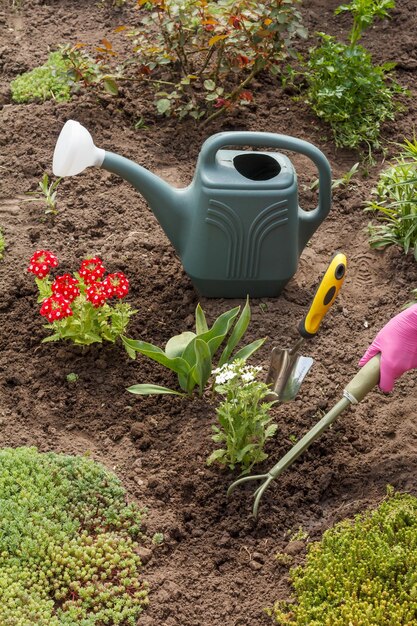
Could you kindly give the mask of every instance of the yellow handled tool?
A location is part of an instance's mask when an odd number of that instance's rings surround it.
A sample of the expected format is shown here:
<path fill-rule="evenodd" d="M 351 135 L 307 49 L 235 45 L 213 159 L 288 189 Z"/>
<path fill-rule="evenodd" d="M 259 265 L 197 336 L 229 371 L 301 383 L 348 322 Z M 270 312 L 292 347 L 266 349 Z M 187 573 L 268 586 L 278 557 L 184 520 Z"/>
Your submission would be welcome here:
<path fill-rule="evenodd" d="M 297 394 L 301 384 L 313 363 L 313 358 L 299 355 L 299 350 L 304 341 L 315 336 L 325 315 L 334 302 L 344 281 L 347 266 L 346 257 L 343 253 L 337 253 L 333 258 L 319 285 L 307 314 L 298 326 L 300 337 L 291 349 L 273 348 L 271 355 L 271 360 L 266 382 L 271 385 L 271 398 L 283 402 L 294 399 Z"/>

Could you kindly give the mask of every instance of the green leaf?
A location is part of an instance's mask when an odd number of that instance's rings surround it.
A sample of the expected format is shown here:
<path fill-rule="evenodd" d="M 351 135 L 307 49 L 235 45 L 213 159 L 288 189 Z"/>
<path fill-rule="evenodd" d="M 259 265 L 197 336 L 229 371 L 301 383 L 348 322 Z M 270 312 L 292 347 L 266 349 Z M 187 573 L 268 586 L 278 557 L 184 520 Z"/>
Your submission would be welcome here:
<path fill-rule="evenodd" d="M 214 81 L 210 79 L 206 79 L 203 84 L 205 89 L 208 91 L 212 91 L 215 89 L 216 85 Z"/>
<path fill-rule="evenodd" d="M 167 343 L 165 347 L 165 354 L 170 358 L 180 357 L 183 353 L 188 344 L 196 337 L 195 333 L 186 331 L 179 335 L 173 336 Z"/>
<path fill-rule="evenodd" d="M 212 363 L 210 351 L 207 343 L 197 338 L 194 343 L 194 347 L 196 355 L 196 363 L 192 371 L 193 378 L 199 386 L 200 391 L 200 395 L 202 395 L 205 386 L 211 374 L 212 368 Z"/>
<path fill-rule="evenodd" d="M 251 312 L 249 302 L 249 298 L 248 296 L 245 305 L 240 316 L 235 325 L 227 343 L 224 349 L 218 364 L 219 367 L 228 362 L 229 359 L 234 349 L 238 344 L 247 330 L 251 317 Z"/>
<path fill-rule="evenodd" d="M 61 339 L 60 335 L 58 333 L 54 333 L 54 334 L 44 338 L 43 340 L 42 338 L 42 343 L 53 342 L 57 341 Z"/>
<path fill-rule="evenodd" d="M 227 455 L 226 450 L 222 449 L 217 449 L 209 456 L 207 460 L 207 464 L 209 465 L 216 461 L 222 462 L 222 458 L 223 460 Z M 224 460 L 223 463 L 227 462 Z"/>
<path fill-rule="evenodd" d="M 162 98 L 162 99 L 157 100 L 156 105 L 157 110 L 160 114 L 164 114 L 168 112 L 171 108 L 171 102 L 170 100 L 166 98 Z"/>
<path fill-rule="evenodd" d="M 122 340 L 125 346 L 127 346 L 133 350 L 142 354 L 163 365 L 178 374 L 187 374 L 189 370 L 188 365 L 185 360 L 179 357 L 174 358 L 170 358 L 158 347 L 144 341 L 129 339 L 123 336 Z"/>
<path fill-rule="evenodd" d="M 161 386 L 152 384 L 148 384 L 140 384 L 134 385 L 126 389 L 131 393 L 138 395 L 160 395 L 165 394 L 176 395 L 184 397 L 186 394 Z"/>
<path fill-rule="evenodd" d="M 236 307 L 219 316 L 215 321 L 211 329 L 199 336 L 199 338 L 208 343 L 212 358 L 215 353 L 229 331 L 232 325 L 234 320 L 239 313 L 240 307 Z"/>
<path fill-rule="evenodd" d="M 203 310 L 199 302 L 198 304 L 195 311 L 195 322 L 197 335 L 200 335 L 208 331 L 208 327 L 205 315 Z"/>
<path fill-rule="evenodd" d="M 233 360 L 240 359 L 246 360 L 250 356 L 260 348 L 266 340 L 266 338 L 261 338 L 263 339 L 258 339 L 244 347 L 235 354 Z"/>
<path fill-rule="evenodd" d="M 103 84 L 104 90 L 108 93 L 112 95 L 117 96 L 119 92 L 117 84 L 113 78 L 109 77 L 105 77 L 103 80 Z"/>

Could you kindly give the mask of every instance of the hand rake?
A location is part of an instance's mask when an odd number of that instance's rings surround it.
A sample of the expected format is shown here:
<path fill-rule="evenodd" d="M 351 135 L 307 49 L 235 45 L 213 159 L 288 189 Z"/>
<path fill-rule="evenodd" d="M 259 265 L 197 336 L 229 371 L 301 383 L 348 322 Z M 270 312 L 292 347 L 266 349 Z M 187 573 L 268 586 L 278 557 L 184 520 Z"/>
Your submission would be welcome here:
<path fill-rule="evenodd" d="M 324 417 L 290 449 L 284 457 L 267 473 L 242 477 L 231 484 L 228 489 L 227 496 L 229 497 L 236 488 L 248 482 L 257 481 L 263 481 L 253 494 L 254 500 L 252 512 L 256 520 L 261 499 L 271 482 L 275 479 L 297 459 L 336 419 L 349 405 L 359 403 L 379 381 L 380 373 L 380 355 L 378 354 L 362 367 L 359 371 L 344 389 L 342 397 Z"/>

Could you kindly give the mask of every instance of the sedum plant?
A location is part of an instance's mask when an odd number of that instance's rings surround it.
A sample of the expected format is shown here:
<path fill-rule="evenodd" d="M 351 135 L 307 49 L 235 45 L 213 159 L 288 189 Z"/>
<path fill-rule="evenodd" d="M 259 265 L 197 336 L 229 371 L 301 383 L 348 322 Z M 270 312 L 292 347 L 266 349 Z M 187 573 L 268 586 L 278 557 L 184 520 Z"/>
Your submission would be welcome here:
<path fill-rule="evenodd" d="M 35 448 L 0 449 L 0 623 L 5 626 L 25 626 L 31 624 L 42 626 L 101 626 L 105 625 L 134 626 L 148 601 L 146 584 L 141 577 L 141 563 L 137 553 L 142 513 L 134 504 L 127 505 L 125 492 L 116 476 L 90 459 L 51 453 L 39 454 Z"/>
<path fill-rule="evenodd" d="M 107 341 L 114 343 L 125 332 L 131 316 L 136 313 L 129 304 L 120 301 L 129 293 L 129 282 L 125 275 L 120 272 L 105 275 L 106 270 L 99 257 L 93 257 L 82 261 L 79 271 L 73 275 L 66 273 L 51 279 L 50 270 L 58 266 L 58 258 L 49 250 L 38 250 L 33 254 L 27 270 L 34 275 L 39 294 L 37 302 L 42 303 L 39 314 L 45 317 L 49 323 L 45 327 L 53 333 L 42 340 L 48 342 L 63 340 L 69 340 L 76 344 L 85 345 Z"/>
<path fill-rule="evenodd" d="M 60 51 L 50 53 L 45 64 L 19 76 L 11 82 L 10 86 L 13 101 L 19 103 L 24 103 L 36 100 L 44 101 L 50 99 L 54 99 L 59 102 L 69 100 L 71 96 L 70 91 L 70 83 L 67 77 L 67 65 Z"/>
<path fill-rule="evenodd" d="M 195 311 L 195 320 L 196 332 L 186 331 L 171 338 L 167 343 L 164 350 L 147 342 L 122 337 L 123 343 L 130 356 L 134 359 L 137 352 L 154 360 L 177 374 L 178 382 L 182 392 L 157 385 L 144 383 L 134 385 L 128 388 L 129 392 L 140 395 L 161 394 L 187 395 L 191 396 L 196 388 L 201 397 L 213 370 L 213 360 L 219 349 L 228 336 L 227 342 L 218 360 L 218 368 L 234 359 L 246 359 L 264 344 L 265 339 L 256 340 L 232 354 L 244 335 L 250 322 L 250 308 L 248 299 L 238 319 L 240 307 L 236 307 L 220 315 L 209 329 L 202 307 L 198 304 Z"/>
<path fill-rule="evenodd" d="M 381 125 L 388 120 L 393 120 L 400 106 L 396 99 L 396 95 L 407 92 L 394 81 L 388 79 L 388 74 L 395 66 L 394 62 L 381 65 L 374 65 L 370 53 L 358 43 L 364 29 L 368 28 L 376 17 L 383 18 L 388 16 L 388 10 L 395 5 L 394 0 L 353 0 L 350 4 L 340 6 L 336 12 L 349 11 L 353 16 L 353 24 L 350 34 L 350 43 L 346 44 L 338 41 L 333 37 L 320 33 L 322 45 L 311 50 L 304 74 L 307 84 L 307 102 L 318 116 L 330 125 L 337 146 L 357 149 L 364 145 L 368 147 L 369 155 L 380 146 Z"/>
<path fill-rule="evenodd" d="M 320 542 L 310 544 L 306 564 L 292 570 L 291 578 L 295 591 L 295 603 L 277 602 L 271 612 L 277 624 L 291 626 L 360 626 L 410 626 L 417 623 L 417 504 L 416 497 L 406 494 L 395 494 L 389 489 L 387 498 L 376 510 L 363 513 L 352 520 L 345 520 L 326 532 Z"/>
<path fill-rule="evenodd" d="M 298 8 L 301 0 L 218 0 L 212 3 L 205 0 L 138 0 L 138 4 L 144 9 L 141 15 L 141 25 L 129 34 L 133 37 L 137 65 L 143 78 L 155 88 L 157 110 L 162 114 L 182 117 L 189 115 L 196 119 L 213 116 L 230 107 L 251 102 L 254 96 L 248 89 L 255 76 L 264 71 L 274 74 L 278 72 L 283 59 L 292 52 L 292 40 L 306 35 Z"/>
<path fill-rule="evenodd" d="M 228 467 L 232 470 L 239 465 L 243 475 L 248 473 L 254 464 L 266 459 L 268 455 L 264 451 L 265 442 L 274 435 L 277 428 L 277 424 L 271 424 L 272 418 L 269 411 L 274 402 L 268 402 L 266 397 L 270 395 L 270 387 L 263 382 L 258 381 L 256 377 L 262 368 L 246 365 L 244 359 L 237 359 L 232 362 L 214 370 L 215 378 L 214 390 L 224 398 L 216 409 L 219 425 L 213 425 L 213 441 L 224 445 L 212 453 L 207 460 L 208 464 L 217 463 Z"/>
<path fill-rule="evenodd" d="M 370 239 L 370 245 L 375 248 L 382 248 L 392 245 L 396 245 L 402 248 L 406 254 L 411 250 L 417 261 L 417 140 L 414 136 L 413 141 L 406 140 L 401 146 L 402 150 L 391 165 L 381 173 L 377 185 L 371 192 L 373 199 L 367 202 L 364 210 L 372 212 L 379 223 L 369 225 Z"/>

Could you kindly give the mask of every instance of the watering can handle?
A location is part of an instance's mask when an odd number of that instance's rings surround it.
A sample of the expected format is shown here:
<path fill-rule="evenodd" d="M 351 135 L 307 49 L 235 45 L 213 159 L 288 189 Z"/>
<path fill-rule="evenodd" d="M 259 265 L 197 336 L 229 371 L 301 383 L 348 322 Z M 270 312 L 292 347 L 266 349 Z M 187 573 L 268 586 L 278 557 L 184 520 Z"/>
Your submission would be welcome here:
<path fill-rule="evenodd" d="M 214 167 L 217 151 L 226 146 L 246 146 L 269 147 L 287 150 L 302 154 L 311 159 L 317 168 L 319 176 L 319 194 L 318 205 L 313 211 L 305 211 L 299 208 L 300 233 L 300 251 L 319 225 L 330 211 L 331 203 L 331 170 L 328 160 L 321 151 L 312 144 L 306 141 L 285 135 L 265 132 L 241 131 L 218 133 L 205 140 L 200 155 L 200 162 L 202 167 Z"/>

